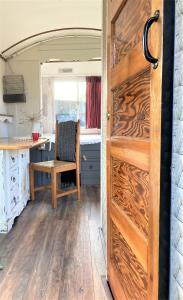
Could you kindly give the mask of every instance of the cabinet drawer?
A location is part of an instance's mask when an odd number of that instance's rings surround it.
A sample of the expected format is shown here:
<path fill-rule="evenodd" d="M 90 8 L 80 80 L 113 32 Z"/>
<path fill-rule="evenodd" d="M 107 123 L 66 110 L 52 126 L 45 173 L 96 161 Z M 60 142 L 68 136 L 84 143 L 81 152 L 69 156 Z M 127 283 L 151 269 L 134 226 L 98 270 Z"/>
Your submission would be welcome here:
<path fill-rule="evenodd" d="M 81 171 L 99 171 L 100 173 L 100 162 L 98 161 L 82 161 L 81 166 Z"/>
<path fill-rule="evenodd" d="M 84 171 L 81 174 L 81 184 L 84 185 L 99 185 L 100 183 L 100 172 L 98 171 L 92 171 L 88 172 Z"/>
<path fill-rule="evenodd" d="M 81 145 L 81 151 L 100 151 L 100 143 L 96 143 L 98 144 L 89 144 Z"/>
<path fill-rule="evenodd" d="M 81 161 L 92 160 L 100 160 L 100 151 L 82 151 L 81 154 Z"/>

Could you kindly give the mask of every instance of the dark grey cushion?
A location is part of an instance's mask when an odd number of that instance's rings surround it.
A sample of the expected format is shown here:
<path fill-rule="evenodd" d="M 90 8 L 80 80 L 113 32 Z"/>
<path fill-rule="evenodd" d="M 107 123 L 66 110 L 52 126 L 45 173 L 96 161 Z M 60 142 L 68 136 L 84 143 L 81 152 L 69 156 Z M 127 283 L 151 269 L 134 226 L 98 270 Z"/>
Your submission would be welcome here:
<path fill-rule="evenodd" d="M 75 162 L 76 160 L 75 154 L 76 152 L 76 138 L 77 122 L 72 121 L 69 121 L 65 122 L 60 122 L 58 125 L 58 155 L 57 159 L 60 160 L 72 162 Z"/>

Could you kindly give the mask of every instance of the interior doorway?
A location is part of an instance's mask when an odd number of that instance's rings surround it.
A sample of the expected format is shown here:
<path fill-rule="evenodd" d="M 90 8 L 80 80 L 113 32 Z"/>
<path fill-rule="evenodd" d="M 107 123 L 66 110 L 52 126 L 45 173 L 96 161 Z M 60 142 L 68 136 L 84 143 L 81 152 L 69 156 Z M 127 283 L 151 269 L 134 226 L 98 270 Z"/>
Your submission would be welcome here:
<path fill-rule="evenodd" d="M 1 250 L 0 254 L 4 268 L 0 275 L 2 280 L 0 287 L 3 297 L 20 297 L 24 296 L 29 300 L 34 295 L 37 299 L 47 297 L 47 299 L 61 299 L 73 299 L 74 296 L 92 299 L 111 299 L 106 282 L 106 256 L 105 241 L 101 227 L 102 205 L 100 198 L 101 148 L 101 123 L 96 127 L 91 125 L 86 128 L 87 84 L 89 89 L 94 81 L 100 82 L 100 93 L 101 89 L 102 63 L 100 55 L 96 53 L 95 47 L 95 54 L 90 54 L 91 58 L 86 61 L 73 61 L 61 62 L 54 58 L 54 52 L 45 62 L 41 62 L 41 70 L 39 79 L 41 102 L 33 104 L 37 110 L 33 126 L 39 130 L 41 135 L 49 138 L 50 142 L 45 147 L 30 150 L 30 161 L 35 162 L 53 159 L 54 147 L 55 119 L 62 121 L 81 119 L 81 182 L 82 190 L 80 203 L 72 196 L 60 200 L 58 211 L 52 212 L 49 192 L 39 192 L 34 205 L 31 201 L 21 215 L 17 219 L 12 231 L 5 236 L 1 236 Z M 48 175 L 36 174 L 35 184 L 40 185 L 48 183 L 50 179 Z M 12 270 L 16 270 L 20 274 L 19 278 L 24 278 L 24 288 L 21 282 L 14 277 Z M 24 61 L 26 55 L 36 57 L 34 48 L 23 54 Z M 22 124 L 17 124 L 16 135 L 21 126 L 21 136 L 25 129 L 25 125 L 23 121 Z M 19 240 L 26 228 L 27 234 L 22 239 L 21 246 L 19 246 Z M 15 289 L 9 290 L 10 280 L 15 282 Z M 47 277 L 41 278 L 47 267 L 50 271 Z M 8 246 L 12 249 L 7 256 L 5 253 Z M 25 115 L 25 110 L 18 110 L 18 114 Z M 48 44 L 41 45 L 41 50 L 46 49 Z M 32 293 L 34 284 L 39 281 L 37 287 Z M 88 123 L 95 122 L 91 116 Z M 32 258 L 32 253 L 36 253 L 37 257 Z M 55 40 L 50 43 L 55 47 Z M 34 75 L 29 71 L 29 78 Z M 24 274 L 29 267 L 29 274 Z M 70 273 L 73 269 L 73 279 Z M 40 45 L 36 49 L 39 53 Z M 76 273 L 79 279 L 75 280 Z M 55 286 L 55 291 L 50 287 Z M 83 276 L 87 272 L 89 276 Z M 21 60 L 20 54 L 18 65 Z M 101 52 L 101 47 L 97 50 Z M 22 260 L 23 251 L 24 255 Z"/>
<path fill-rule="evenodd" d="M 2 42 L 1 57 L 5 64 L 4 71 L 6 75 L 21 74 L 25 83 L 26 103 L 10 104 L 7 108 L 7 112 L 14 115 L 14 123 L 8 126 L 9 138 L 24 139 L 29 139 L 34 128 L 42 135 L 49 136 L 50 141 L 46 146 L 30 150 L 30 160 L 47 160 L 53 157 L 54 131 L 53 120 L 58 117 L 65 118 L 80 118 L 82 142 L 81 149 L 81 170 L 82 202 L 77 201 L 71 196 L 60 201 L 60 205 L 58 211 L 52 211 L 49 192 L 39 192 L 34 205 L 30 202 L 26 203 L 23 212 L 17 217 L 11 230 L 5 235 L 0 235 L 0 255 L 4 268 L 0 275 L 0 296 L 3 300 L 7 297 L 31 299 L 32 295 L 37 299 L 41 298 L 52 299 L 61 298 L 76 299 L 73 295 L 89 299 L 106 299 L 109 295 L 106 286 L 106 260 L 105 238 L 102 230 L 106 213 L 103 209 L 106 199 L 103 195 L 106 187 L 104 177 L 104 165 L 105 155 L 101 155 L 105 146 L 101 139 L 101 126 L 90 124 L 95 121 L 93 117 L 88 118 L 88 126 L 86 122 L 86 115 L 91 109 L 86 112 L 86 105 L 82 90 L 87 89 L 87 76 L 88 78 L 88 86 L 92 86 L 92 79 L 89 85 L 89 77 L 102 77 L 101 43 L 102 37 L 102 1 L 66 1 L 46 1 L 43 7 L 42 0 L 25 2 L 15 1 L 11 3 L 2 2 L 0 13 L 10 11 L 7 18 L 1 18 L 5 29 L 2 35 Z M 62 98 L 63 81 L 68 82 L 69 77 L 69 89 L 74 90 L 76 83 L 77 97 L 73 98 L 73 93 L 65 93 L 66 99 Z M 50 181 L 49 175 L 36 174 L 35 180 L 38 185 Z M 53 78 L 56 79 L 53 95 L 48 87 Z M 41 72 L 46 66 L 50 68 L 48 73 Z M 14 169 L 13 177 L 18 176 Z M 51 99 L 56 94 L 58 99 Z M 101 190 L 101 173 L 103 185 Z M 44 94 L 47 89 L 47 100 Z M 91 108 L 91 99 L 88 104 Z M 17 27 L 13 26 L 16 21 Z M 35 22 L 31 22 L 33 17 Z M 12 28 L 11 33 L 8 28 Z"/>

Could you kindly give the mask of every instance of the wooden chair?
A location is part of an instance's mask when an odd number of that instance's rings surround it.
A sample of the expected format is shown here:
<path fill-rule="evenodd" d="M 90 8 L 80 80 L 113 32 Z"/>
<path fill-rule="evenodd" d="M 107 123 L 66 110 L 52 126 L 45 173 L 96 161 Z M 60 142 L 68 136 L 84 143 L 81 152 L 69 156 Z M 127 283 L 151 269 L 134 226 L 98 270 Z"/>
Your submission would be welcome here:
<path fill-rule="evenodd" d="M 57 208 L 57 199 L 63 196 L 65 196 L 73 193 L 77 193 L 78 200 L 80 200 L 80 121 L 77 122 L 76 127 L 76 147 L 75 158 L 76 158 L 75 162 L 62 161 L 57 159 L 58 157 L 58 136 L 59 124 L 57 120 L 56 129 L 55 150 L 54 157 L 55 159 L 51 161 L 48 161 L 36 163 L 30 163 L 29 167 L 30 175 L 30 184 L 31 198 L 33 202 L 35 199 L 35 192 L 38 191 L 49 188 L 51 189 L 52 199 L 52 206 L 53 208 Z M 58 176 L 63 172 L 70 171 L 72 170 L 76 170 L 76 188 L 72 189 L 74 188 L 64 191 L 58 189 Z M 34 171 L 38 171 L 48 173 L 52 174 L 51 175 L 51 185 L 47 185 L 36 187 L 34 185 Z"/>

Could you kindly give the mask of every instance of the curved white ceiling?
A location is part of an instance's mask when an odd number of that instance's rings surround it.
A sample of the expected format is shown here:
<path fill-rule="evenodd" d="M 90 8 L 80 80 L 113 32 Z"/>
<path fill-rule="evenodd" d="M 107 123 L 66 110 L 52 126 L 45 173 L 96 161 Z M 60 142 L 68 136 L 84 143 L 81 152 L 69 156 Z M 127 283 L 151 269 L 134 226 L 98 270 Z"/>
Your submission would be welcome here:
<path fill-rule="evenodd" d="M 0 53 L 12 45 L 27 37 L 41 32 L 61 28 L 79 27 L 86 28 L 91 28 L 102 29 L 102 0 L 31 0 L 0 0 Z M 55 36 L 55 32 L 52 36 L 52 34 L 48 37 Z M 38 37 L 34 40 L 37 41 Z"/>
<path fill-rule="evenodd" d="M 33 47 L 31 47 L 21 50 L 22 51 L 17 50 L 15 54 L 8 56 L 8 60 L 12 58 L 16 61 L 39 61 L 39 63 L 43 63 L 49 61 L 62 61 L 66 62 L 71 61 L 81 61 L 96 60 L 101 58 L 101 37 L 92 36 L 94 37 L 81 35 L 79 36 L 69 36 L 61 37 L 45 42 L 41 42 Z"/>

